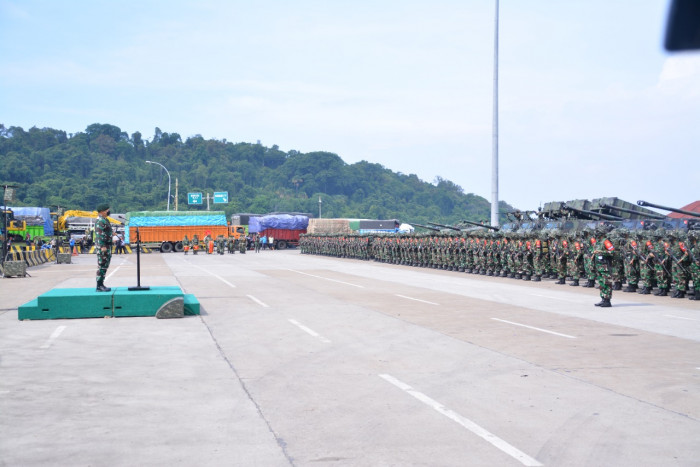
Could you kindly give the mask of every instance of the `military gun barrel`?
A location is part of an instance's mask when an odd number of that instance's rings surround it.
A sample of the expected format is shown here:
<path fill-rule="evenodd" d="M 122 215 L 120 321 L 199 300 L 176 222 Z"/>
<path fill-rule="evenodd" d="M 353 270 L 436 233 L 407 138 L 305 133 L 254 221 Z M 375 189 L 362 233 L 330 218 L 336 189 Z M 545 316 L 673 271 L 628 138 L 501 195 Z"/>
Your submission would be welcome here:
<path fill-rule="evenodd" d="M 637 215 L 641 218 L 648 218 L 658 220 L 662 220 L 666 218 L 666 216 L 659 214 L 654 214 L 642 213 L 629 209 L 621 207 L 614 206 L 606 204 L 602 204 L 601 207 L 604 208 Z"/>
<path fill-rule="evenodd" d="M 648 201 L 638 200 L 637 204 L 644 207 L 651 207 L 660 209 L 679 213 L 694 217 L 700 217 L 700 214 L 693 212 L 664 206 L 647 202 Z"/>
<path fill-rule="evenodd" d="M 499 231 L 500 229 L 501 228 L 489 225 L 481 224 L 480 223 L 466 220 L 462 220 L 461 222 L 473 225 L 490 229 L 495 231 Z"/>
<path fill-rule="evenodd" d="M 576 213 L 588 215 L 590 217 L 596 217 L 600 219 L 616 221 L 625 220 L 621 217 L 612 215 L 604 214 L 586 210 L 579 209 L 566 205 L 563 206 L 564 209 L 572 211 Z"/>
<path fill-rule="evenodd" d="M 462 230 L 454 226 L 446 225 L 433 222 L 428 222 L 433 225 L 457 231 L 461 231 Z"/>
<path fill-rule="evenodd" d="M 416 223 L 411 223 L 409 222 L 410 225 L 421 228 L 438 232 L 440 231 L 440 229 L 433 227 L 428 226 Z"/>

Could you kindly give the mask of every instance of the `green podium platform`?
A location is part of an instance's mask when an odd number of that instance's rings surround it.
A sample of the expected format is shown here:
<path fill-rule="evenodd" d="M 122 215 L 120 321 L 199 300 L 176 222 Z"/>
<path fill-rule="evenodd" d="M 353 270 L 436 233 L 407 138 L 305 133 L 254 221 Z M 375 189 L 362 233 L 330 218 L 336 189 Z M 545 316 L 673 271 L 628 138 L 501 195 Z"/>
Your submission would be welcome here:
<path fill-rule="evenodd" d="M 161 286 L 143 290 L 130 291 L 128 287 L 117 287 L 108 292 L 97 292 L 92 288 L 75 288 L 53 289 L 18 308 L 18 320 L 25 320 L 91 318 L 153 316 L 160 318 L 172 318 L 200 314 L 200 304 L 192 294 L 185 294 L 178 286 Z"/>

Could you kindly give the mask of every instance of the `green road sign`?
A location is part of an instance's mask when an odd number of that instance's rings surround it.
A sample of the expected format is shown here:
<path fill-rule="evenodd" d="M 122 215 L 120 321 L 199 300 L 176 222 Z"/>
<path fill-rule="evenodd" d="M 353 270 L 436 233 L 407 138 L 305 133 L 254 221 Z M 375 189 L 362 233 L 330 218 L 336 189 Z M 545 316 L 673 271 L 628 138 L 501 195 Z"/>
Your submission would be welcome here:
<path fill-rule="evenodd" d="M 213 201 L 213 203 L 217 204 L 228 203 L 228 192 L 214 192 Z"/>
<path fill-rule="evenodd" d="M 197 193 L 188 193 L 188 205 L 202 205 L 203 203 L 203 197 L 201 192 Z"/>

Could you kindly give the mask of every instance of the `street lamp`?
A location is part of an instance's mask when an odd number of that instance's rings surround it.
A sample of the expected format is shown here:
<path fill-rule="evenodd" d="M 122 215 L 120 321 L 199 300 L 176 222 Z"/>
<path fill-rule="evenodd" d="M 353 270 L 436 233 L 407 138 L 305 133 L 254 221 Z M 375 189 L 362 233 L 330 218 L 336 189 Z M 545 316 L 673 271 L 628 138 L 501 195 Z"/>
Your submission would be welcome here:
<path fill-rule="evenodd" d="M 170 201 L 170 197 L 171 179 L 170 174 L 166 167 L 161 164 L 157 162 L 151 161 L 144 161 L 147 163 L 152 164 L 156 164 L 163 168 L 166 172 L 168 176 L 169 182 L 168 190 L 167 205 L 167 211 L 169 211 Z"/>

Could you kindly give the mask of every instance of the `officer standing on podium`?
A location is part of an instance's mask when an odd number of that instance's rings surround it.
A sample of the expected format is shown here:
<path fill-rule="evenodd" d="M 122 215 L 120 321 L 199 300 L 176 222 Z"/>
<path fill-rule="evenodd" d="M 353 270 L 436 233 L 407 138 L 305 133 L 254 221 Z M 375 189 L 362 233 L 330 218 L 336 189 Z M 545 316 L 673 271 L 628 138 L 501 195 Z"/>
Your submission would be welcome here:
<path fill-rule="evenodd" d="M 105 277 L 111 261 L 112 251 L 112 241 L 113 233 L 111 224 L 107 218 L 110 213 L 108 203 L 103 203 L 97 206 L 98 219 L 95 225 L 95 249 L 97 257 L 98 268 L 96 277 L 97 282 L 96 292 L 108 292 L 112 289 L 104 286 Z"/>

